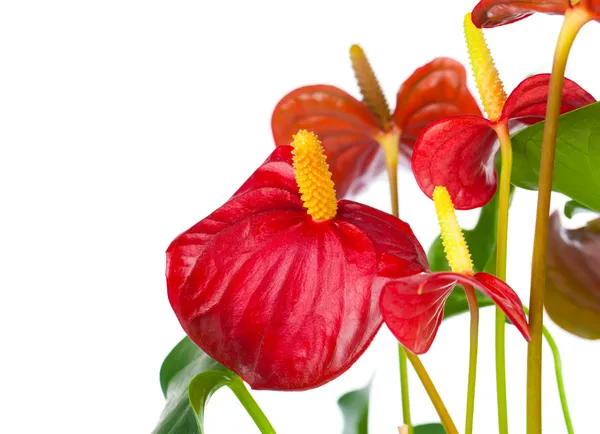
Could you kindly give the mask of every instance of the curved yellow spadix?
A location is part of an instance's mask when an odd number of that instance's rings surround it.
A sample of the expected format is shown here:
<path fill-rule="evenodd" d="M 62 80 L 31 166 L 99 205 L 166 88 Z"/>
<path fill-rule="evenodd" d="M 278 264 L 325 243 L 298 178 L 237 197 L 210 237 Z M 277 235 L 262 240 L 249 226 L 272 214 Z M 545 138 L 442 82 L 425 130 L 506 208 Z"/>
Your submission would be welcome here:
<path fill-rule="evenodd" d="M 503 107 L 507 97 L 489 49 L 482 31 L 473 24 L 470 12 L 464 17 L 464 30 L 473 73 L 481 100 L 488 117 L 491 121 L 497 121 L 501 115 Z"/>
<path fill-rule="evenodd" d="M 436 186 L 433 193 L 433 198 L 440 227 L 442 241 L 448 262 L 453 272 L 459 273 L 465 275 L 473 275 L 473 265 L 469 251 L 462 230 L 459 225 L 455 213 L 455 209 L 446 187 Z"/>
<path fill-rule="evenodd" d="M 315 134 L 301 129 L 293 138 L 292 146 L 293 162 L 297 184 L 299 188 L 304 206 L 315 221 L 323 221 L 332 219 L 337 214 L 337 200 L 334 186 L 324 152 L 320 142 Z"/>

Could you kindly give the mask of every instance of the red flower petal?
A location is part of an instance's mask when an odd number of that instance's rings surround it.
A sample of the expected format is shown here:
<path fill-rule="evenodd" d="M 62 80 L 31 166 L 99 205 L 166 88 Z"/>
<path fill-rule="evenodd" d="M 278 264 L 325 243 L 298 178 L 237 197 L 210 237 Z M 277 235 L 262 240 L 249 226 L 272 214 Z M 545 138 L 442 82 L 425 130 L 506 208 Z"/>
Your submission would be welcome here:
<path fill-rule="evenodd" d="M 539 122 L 545 118 L 548 93 L 549 89 L 550 74 L 539 74 L 527 78 L 520 83 L 513 91 L 508 98 L 503 108 L 502 119 L 518 119 L 521 123 L 531 124 Z M 561 114 L 595 102 L 594 97 L 574 82 L 566 78 L 565 79 L 562 93 Z"/>
<path fill-rule="evenodd" d="M 582 0 L 581 2 L 581 6 L 579 7 L 583 7 L 596 16 L 594 19 L 597 21 L 600 21 L 600 0 Z"/>
<path fill-rule="evenodd" d="M 408 225 L 389 215 L 364 205 L 348 201 L 339 201 L 337 217 L 325 222 L 314 222 L 302 206 L 291 167 L 291 146 L 281 146 L 271 156 L 227 203 L 175 239 L 167 250 L 167 283 L 170 302 L 183 328 L 193 341 L 212 357 L 237 373 L 255 389 L 296 390 L 317 387 L 343 373 L 366 349 L 382 322 L 378 304 L 381 287 L 388 280 L 384 273 L 392 272 L 398 275 L 421 271 L 427 267 L 426 255 Z"/>
<path fill-rule="evenodd" d="M 383 161 L 379 157 L 381 147 L 373 137 L 380 131 L 377 120 L 366 105 L 336 87 L 325 85 L 313 85 L 297 89 L 283 97 L 274 110 L 272 118 L 272 129 L 276 145 L 289 145 L 293 136 L 300 128 L 314 132 L 320 139 L 324 148 L 338 195 L 342 197 L 355 193 L 377 172 L 384 170 Z"/>
<path fill-rule="evenodd" d="M 570 6 L 569 0 L 481 0 L 475 7 L 472 12 L 472 20 L 475 25 L 480 28 L 490 28 L 512 23 L 525 18 L 536 12 L 540 12 L 548 14 L 563 14 Z"/>
<path fill-rule="evenodd" d="M 416 354 L 422 354 L 428 351 L 436 335 L 443 318 L 444 306 L 446 300 L 456 285 L 456 280 L 453 276 L 446 278 L 437 279 L 433 284 L 431 280 L 437 273 L 425 273 L 394 280 L 384 286 L 381 294 L 380 307 L 385 322 L 394 335 L 404 347 Z"/>
<path fill-rule="evenodd" d="M 431 346 L 443 317 L 444 307 L 446 300 L 451 293 L 456 284 L 470 285 L 477 288 L 492 299 L 505 313 L 526 339 L 531 339 L 527 321 L 519 297 L 507 284 L 495 277 L 486 273 L 477 273 L 472 277 L 450 272 L 433 273 L 429 272 L 393 280 L 384 287 L 381 294 L 380 306 L 385 322 L 396 337 L 406 348 L 417 354 L 425 353 Z"/>
<path fill-rule="evenodd" d="M 497 136 L 490 121 L 480 117 L 468 116 L 446 118 L 433 124 L 424 131 L 415 144 L 412 160 L 412 169 L 418 184 L 424 193 L 431 198 L 435 186 L 446 186 L 457 209 L 471 209 L 485 205 L 494 195 L 497 184 L 497 177 L 494 166 L 494 158 L 498 148 L 495 143 Z"/>
<path fill-rule="evenodd" d="M 523 304 L 518 296 L 508 284 L 494 276 L 483 272 L 479 272 L 474 275 L 472 279 L 464 276 L 458 278 L 459 283 L 470 284 L 492 299 L 497 306 L 499 306 L 510 320 L 516 327 L 528 342 L 531 338 L 528 322 L 523 309 Z"/>
<path fill-rule="evenodd" d="M 417 138 L 428 125 L 445 117 L 461 115 L 471 115 L 482 116 L 476 101 L 467 87 L 466 71 L 460 63 L 450 58 L 437 58 L 429 63 L 419 68 L 403 83 L 398 92 L 396 106 L 392 118 L 401 131 L 401 140 L 402 148 L 408 155 L 412 154 L 412 149 Z"/>

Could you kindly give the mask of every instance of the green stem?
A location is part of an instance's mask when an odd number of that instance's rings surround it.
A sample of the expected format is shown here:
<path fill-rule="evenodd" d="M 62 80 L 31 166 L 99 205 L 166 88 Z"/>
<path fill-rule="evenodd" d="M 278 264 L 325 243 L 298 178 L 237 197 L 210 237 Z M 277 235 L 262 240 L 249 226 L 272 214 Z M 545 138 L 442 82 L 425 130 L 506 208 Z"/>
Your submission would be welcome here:
<path fill-rule="evenodd" d="M 469 305 L 470 315 L 470 347 L 469 364 L 468 383 L 467 404 L 466 417 L 465 434 L 472 434 L 473 430 L 473 426 L 475 395 L 476 377 L 477 365 L 478 341 L 479 311 L 477 297 L 473 288 L 468 285 L 463 285 Z"/>
<path fill-rule="evenodd" d="M 420 379 L 430 399 L 440 418 L 441 423 L 447 434 L 458 434 L 458 431 L 451 417 L 431 379 L 418 356 L 406 350 L 407 359 L 408 358 Z"/>
<path fill-rule="evenodd" d="M 586 10 L 580 7 L 567 9 L 556 47 L 550 81 L 542 148 L 534 244 L 533 251 L 530 298 L 530 312 L 529 323 L 531 334 L 531 341 L 528 347 L 527 380 L 527 434 L 542 434 L 542 345 L 544 296 L 545 288 L 546 256 L 548 240 L 550 200 L 551 195 L 556 139 L 566 64 L 571 47 L 578 32 L 592 17 Z"/>
<path fill-rule="evenodd" d="M 560 400 L 563 413 L 568 434 L 574 434 L 574 430 L 567 401 L 562 371 L 562 366 L 560 354 L 557 344 L 549 331 L 544 325 L 543 328 L 543 336 L 546 340 L 551 350 L 553 357 L 555 369 L 555 373 Z M 525 306 L 523 306 L 525 313 L 529 316 L 529 309 Z"/>
<path fill-rule="evenodd" d="M 402 406 L 403 422 L 408 428 L 408 434 L 413 434 L 413 428 L 411 418 L 408 378 L 407 361 L 406 351 L 402 345 L 398 343 L 398 350 L 400 374 L 400 381 L 402 401 Z"/>
<path fill-rule="evenodd" d="M 262 434 L 276 434 L 276 432 L 263 412 L 241 380 L 239 381 L 232 381 L 229 385 L 230 388 L 242 404 L 257 426 Z"/>
<path fill-rule="evenodd" d="M 502 280 L 506 280 L 508 229 L 508 224 L 510 200 L 510 183 L 512 167 L 512 147 L 507 122 L 496 124 L 495 130 L 499 138 L 501 154 L 501 169 L 499 187 L 499 196 L 497 235 L 496 276 Z M 505 355 L 505 315 L 500 308 L 496 306 L 495 325 L 495 350 L 498 420 L 500 434 L 508 434 L 508 424 Z"/>
<path fill-rule="evenodd" d="M 392 214 L 396 217 L 399 217 L 398 182 L 397 172 L 399 148 L 400 130 L 394 130 L 380 135 L 377 139 L 384 152 L 384 156 L 389 179 L 390 194 L 392 210 Z M 402 407 L 403 423 L 408 426 L 408 433 L 413 434 L 413 428 L 411 418 L 407 364 L 406 352 L 401 344 L 398 344 L 399 371 L 400 377 L 400 384 Z"/>

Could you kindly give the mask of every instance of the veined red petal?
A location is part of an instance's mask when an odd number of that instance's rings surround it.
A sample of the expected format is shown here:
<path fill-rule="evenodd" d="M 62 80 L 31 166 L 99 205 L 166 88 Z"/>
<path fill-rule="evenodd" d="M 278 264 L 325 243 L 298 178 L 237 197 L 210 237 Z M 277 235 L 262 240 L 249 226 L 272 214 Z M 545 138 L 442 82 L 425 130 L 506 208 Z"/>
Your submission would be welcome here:
<path fill-rule="evenodd" d="M 540 12 L 548 14 L 563 14 L 570 6 L 570 0 L 481 0 L 475 7 L 472 12 L 472 20 L 475 25 L 480 28 L 490 28 L 509 24 L 525 18 L 536 12 Z"/>
<path fill-rule="evenodd" d="M 428 351 L 432 344 L 443 318 L 444 306 L 446 300 L 456 285 L 456 279 L 452 277 L 439 279 L 432 283 L 431 279 L 435 276 L 435 273 L 424 273 L 393 280 L 385 285 L 381 293 L 380 306 L 385 323 L 401 344 L 415 354 L 422 354 Z"/>
<path fill-rule="evenodd" d="M 450 272 L 433 273 L 429 272 L 392 280 L 384 286 L 381 294 L 380 305 L 384 320 L 396 338 L 408 349 L 418 355 L 427 352 L 432 344 L 443 317 L 445 302 L 457 284 L 470 285 L 475 287 L 488 296 L 498 305 L 526 339 L 531 339 L 527 321 L 519 297 L 507 284 L 495 277 L 486 273 L 477 273 L 472 277 Z"/>
<path fill-rule="evenodd" d="M 501 308 L 506 315 L 528 342 L 531 338 L 528 322 L 523 309 L 523 304 L 518 296 L 508 284 L 494 276 L 484 272 L 480 272 L 475 274 L 472 279 L 461 275 L 458 279 L 459 283 L 469 283 L 478 289 L 493 300 L 496 305 Z"/>
<path fill-rule="evenodd" d="M 418 184 L 424 193 L 431 198 L 435 186 L 444 186 L 450 194 L 456 209 L 471 209 L 485 205 L 494 195 L 497 185 L 497 177 L 494 165 L 494 158 L 498 148 L 496 141 L 497 136 L 490 121 L 480 117 L 470 116 L 461 116 L 443 119 L 429 126 L 416 142 L 412 159 L 412 169 Z"/>
<path fill-rule="evenodd" d="M 167 249 L 167 281 L 169 300 L 182 326 L 190 338 L 209 355 L 235 372 L 256 389 L 299 390 L 316 387 L 331 380 L 348 369 L 367 347 L 383 321 L 378 306 L 381 287 L 389 278 L 386 273 L 392 272 L 398 275 L 421 271 L 427 267 L 426 255 L 407 224 L 385 213 L 351 201 L 339 201 L 337 215 L 329 221 L 314 222 L 303 207 L 294 178 L 290 145 L 276 148 L 269 158 L 223 206 L 176 238 Z"/>
<path fill-rule="evenodd" d="M 415 70 L 413 74 L 403 83 L 397 94 L 396 107 L 392 117 L 397 126 L 401 129 L 401 143 L 403 151 L 410 156 L 412 149 L 417 138 L 428 125 L 445 117 L 461 115 L 469 115 L 482 116 L 481 112 L 475 99 L 468 89 L 465 69 L 459 62 L 450 58 L 437 58 L 427 64 Z"/>
<path fill-rule="evenodd" d="M 529 124 L 537 123 L 545 118 L 549 88 L 550 74 L 539 74 L 527 78 L 520 83 L 513 91 L 508 98 L 503 108 L 502 119 L 515 119 L 522 123 Z M 562 94 L 561 107 L 561 114 L 595 102 L 595 98 L 573 81 L 565 78 Z"/>
<path fill-rule="evenodd" d="M 272 129 L 276 145 L 289 145 L 293 136 L 300 128 L 314 132 L 319 138 L 324 148 L 338 195 L 342 198 L 355 193 L 373 176 L 384 168 L 380 146 L 374 137 L 380 132 L 377 120 L 367 106 L 342 90 L 329 85 L 313 85 L 297 89 L 283 97 L 274 110 L 272 118 Z"/>

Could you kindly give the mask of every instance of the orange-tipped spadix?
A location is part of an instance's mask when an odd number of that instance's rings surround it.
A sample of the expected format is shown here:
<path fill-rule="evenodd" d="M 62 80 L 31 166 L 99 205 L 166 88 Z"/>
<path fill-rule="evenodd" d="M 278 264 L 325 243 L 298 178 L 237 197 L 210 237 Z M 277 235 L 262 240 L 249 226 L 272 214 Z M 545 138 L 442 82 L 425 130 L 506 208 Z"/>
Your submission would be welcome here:
<path fill-rule="evenodd" d="M 291 145 L 294 148 L 292 152 L 296 179 L 304 206 L 315 221 L 323 221 L 332 219 L 337 214 L 337 200 L 334 186 L 324 152 L 320 142 L 315 134 L 301 129 L 293 138 Z"/>
<path fill-rule="evenodd" d="M 352 45 L 350 49 L 350 57 L 352 65 L 363 99 L 364 103 L 376 117 L 383 131 L 388 131 L 391 126 L 391 115 L 389 107 L 380 85 L 370 64 L 362 48 L 357 45 Z"/>

